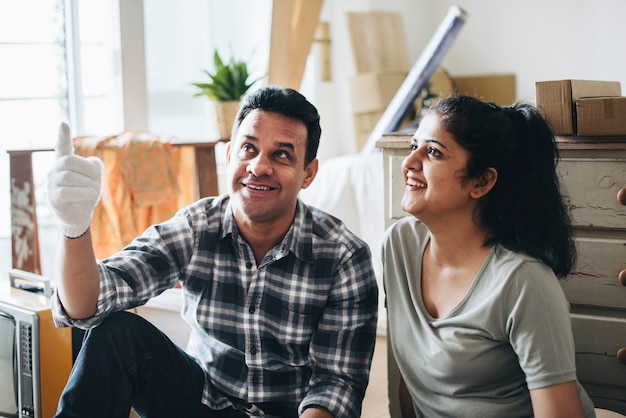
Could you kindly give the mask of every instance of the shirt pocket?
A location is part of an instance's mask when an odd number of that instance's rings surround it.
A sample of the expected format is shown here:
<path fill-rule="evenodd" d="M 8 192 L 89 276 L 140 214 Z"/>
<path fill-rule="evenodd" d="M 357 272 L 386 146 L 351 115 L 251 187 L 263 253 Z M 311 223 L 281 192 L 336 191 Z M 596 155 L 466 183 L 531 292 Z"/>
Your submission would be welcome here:
<path fill-rule="evenodd" d="M 272 300 L 268 297 L 265 321 L 264 345 L 266 354 L 275 360 L 294 366 L 301 366 L 308 362 L 309 347 L 321 315 L 321 309 L 310 303 L 295 303 L 283 301 Z"/>

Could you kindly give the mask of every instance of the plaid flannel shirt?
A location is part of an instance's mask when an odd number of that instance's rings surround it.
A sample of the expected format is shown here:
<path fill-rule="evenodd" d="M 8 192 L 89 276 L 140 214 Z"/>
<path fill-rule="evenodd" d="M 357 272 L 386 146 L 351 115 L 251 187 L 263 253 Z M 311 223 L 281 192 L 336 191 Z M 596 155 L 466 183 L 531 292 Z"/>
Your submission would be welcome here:
<path fill-rule="evenodd" d="M 221 409 L 233 405 L 247 410 L 252 416 L 264 416 L 255 404 L 270 402 L 284 403 L 300 413 L 308 406 L 317 405 L 325 407 L 337 417 L 359 417 L 369 374 L 376 332 L 378 294 L 369 248 L 337 219 L 299 201 L 292 226 L 281 242 L 268 252 L 257 266 L 251 249 L 238 232 L 232 213 L 229 196 L 202 199 L 178 212 L 172 219 L 149 228 L 121 252 L 98 263 L 101 283 L 98 311 L 91 319 L 73 320 L 66 316 L 57 297 L 53 303 L 57 324 L 89 328 L 98 325 L 109 313 L 138 306 L 167 289 L 181 282 L 184 298 L 182 315 L 192 329 L 187 351 L 196 358 L 206 373 L 203 402 L 213 409 Z"/>

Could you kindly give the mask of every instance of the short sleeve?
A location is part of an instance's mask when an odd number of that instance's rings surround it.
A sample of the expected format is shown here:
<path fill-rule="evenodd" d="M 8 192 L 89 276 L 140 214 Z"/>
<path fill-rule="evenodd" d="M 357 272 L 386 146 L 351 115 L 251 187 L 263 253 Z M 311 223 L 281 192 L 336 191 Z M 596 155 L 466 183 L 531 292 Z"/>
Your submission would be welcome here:
<path fill-rule="evenodd" d="M 506 295 L 512 308 L 507 321 L 507 328 L 511 345 L 519 358 L 519 363 L 526 376 L 528 388 L 533 389 L 576 380 L 575 351 L 568 303 L 557 279 L 547 266 L 537 261 L 522 263 L 516 272 Z"/>

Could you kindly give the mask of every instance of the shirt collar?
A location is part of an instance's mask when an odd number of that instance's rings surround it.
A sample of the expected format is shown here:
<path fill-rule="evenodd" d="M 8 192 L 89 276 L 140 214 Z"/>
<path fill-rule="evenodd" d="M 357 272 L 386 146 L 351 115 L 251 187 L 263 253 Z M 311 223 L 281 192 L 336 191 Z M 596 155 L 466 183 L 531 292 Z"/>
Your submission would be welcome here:
<path fill-rule="evenodd" d="M 281 258 L 291 252 L 297 257 L 306 262 L 311 262 L 313 259 L 313 251 L 312 247 L 313 239 L 313 220 L 311 212 L 305 204 L 298 198 L 296 206 L 296 211 L 293 223 L 278 246 L 276 258 Z M 225 238 L 230 235 L 234 241 L 238 241 L 239 233 L 233 214 L 232 203 L 229 196 L 225 198 L 226 205 L 222 225 L 221 239 Z"/>

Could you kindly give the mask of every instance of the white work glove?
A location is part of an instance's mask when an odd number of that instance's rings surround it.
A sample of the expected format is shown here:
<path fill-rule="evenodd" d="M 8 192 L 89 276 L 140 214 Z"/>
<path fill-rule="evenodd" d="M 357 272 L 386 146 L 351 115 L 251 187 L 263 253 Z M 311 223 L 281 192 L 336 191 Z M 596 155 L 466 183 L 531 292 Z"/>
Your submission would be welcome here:
<path fill-rule="evenodd" d="M 47 179 L 47 189 L 48 201 L 59 221 L 62 233 L 69 238 L 76 238 L 82 236 L 90 226 L 93 211 L 99 200 L 101 194 L 103 165 L 102 161 L 96 157 L 83 157 L 75 155 L 69 128 L 66 123 L 62 123 L 59 129 L 58 141 L 55 149 L 56 153 L 55 164 L 48 174 Z"/>

